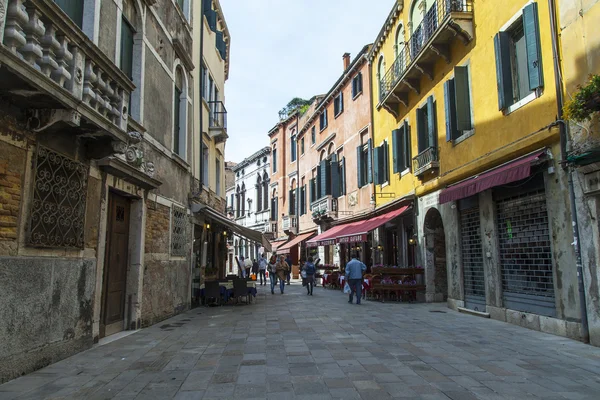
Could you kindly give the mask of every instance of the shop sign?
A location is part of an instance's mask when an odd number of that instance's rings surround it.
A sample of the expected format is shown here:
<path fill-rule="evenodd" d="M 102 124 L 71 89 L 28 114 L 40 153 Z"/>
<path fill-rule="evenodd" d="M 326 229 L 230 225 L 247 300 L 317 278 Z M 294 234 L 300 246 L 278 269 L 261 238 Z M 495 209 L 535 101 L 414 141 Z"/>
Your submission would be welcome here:
<path fill-rule="evenodd" d="M 427 195 L 420 198 L 422 210 L 426 210 L 432 207 L 440 205 L 439 204 L 439 195 L 440 191 Z"/>
<path fill-rule="evenodd" d="M 335 240 L 333 239 L 329 239 L 327 240 L 323 240 L 318 242 L 318 246 L 322 246 L 333 245 L 335 244 Z"/>
<path fill-rule="evenodd" d="M 594 171 L 596 172 L 589 173 L 584 175 L 584 190 L 586 194 L 591 194 L 595 193 L 600 192 L 600 171 Z"/>
<path fill-rule="evenodd" d="M 338 243 L 347 243 L 366 242 L 367 240 L 367 235 L 365 234 L 360 234 L 356 235 L 346 236 L 338 238 Z"/>

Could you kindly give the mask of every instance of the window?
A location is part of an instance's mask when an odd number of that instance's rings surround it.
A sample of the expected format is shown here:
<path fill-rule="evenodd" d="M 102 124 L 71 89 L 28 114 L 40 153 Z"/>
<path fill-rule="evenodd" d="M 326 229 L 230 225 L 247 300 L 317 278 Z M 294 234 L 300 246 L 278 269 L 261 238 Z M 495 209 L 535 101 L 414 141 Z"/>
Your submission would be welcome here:
<path fill-rule="evenodd" d="M 334 102 L 334 117 L 336 117 L 340 115 L 343 111 L 343 93 L 341 92 L 335 97 Z"/>
<path fill-rule="evenodd" d="M 220 196 L 221 192 L 221 174 L 220 161 L 217 157 L 217 159 L 215 159 L 215 167 L 216 185 L 216 189 L 215 191 L 217 196 Z"/>
<path fill-rule="evenodd" d="M 176 256 L 185 257 L 187 252 L 187 225 L 186 221 L 187 213 L 185 209 L 173 205 L 172 211 L 171 240 L 171 255 Z"/>
<path fill-rule="evenodd" d="M 262 192 L 263 194 L 262 179 L 260 175 L 260 173 L 257 178 L 256 191 L 256 196 L 257 200 L 256 209 L 257 212 L 262 211 Z"/>
<path fill-rule="evenodd" d="M 396 33 L 396 38 L 394 47 L 395 59 L 397 59 L 400 54 L 403 50 L 404 46 L 404 28 L 401 22 L 398 26 Z"/>
<path fill-rule="evenodd" d="M 345 162 L 344 158 L 341 158 L 341 151 L 340 153 L 331 155 L 321 160 L 316 170 L 313 174 L 314 178 L 309 181 L 309 191 L 311 203 L 328 195 L 337 198 L 345 194 Z"/>
<path fill-rule="evenodd" d="M 504 31 L 499 32 L 494 38 L 496 58 L 497 79 L 499 102 L 499 109 L 510 112 L 510 107 L 529 96 L 537 97 L 539 89 L 543 87 L 543 81 L 542 62 L 540 48 L 540 38 L 537 3 L 531 3 L 522 10 L 522 15 L 518 16 L 517 20 Z"/>
<path fill-rule="evenodd" d="M 301 216 L 306 214 L 306 189 L 305 178 L 302 178 L 302 185 L 300 188 L 300 205 L 299 203 L 300 209 L 300 214 Z"/>
<path fill-rule="evenodd" d="M 311 143 L 313 146 L 316 142 L 316 126 L 312 126 L 311 131 Z"/>
<path fill-rule="evenodd" d="M 297 157 L 297 148 L 296 137 L 297 136 L 293 135 L 290 140 L 291 152 L 291 162 L 295 162 Z"/>
<path fill-rule="evenodd" d="M 181 10 L 183 11 L 184 9 L 184 0 L 177 0 L 177 3 Z"/>
<path fill-rule="evenodd" d="M 187 120 L 187 91 L 185 85 L 185 79 L 183 70 L 180 66 L 176 67 L 174 94 L 174 109 L 173 116 L 174 120 L 173 127 L 173 145 L 172 150 L 183 159 L 186 159 L 186 153 L 187 137 L 186 132 Z"/>
<path fill-rule="evenodd" d="M 380 101 L 382 100 L 385 92 L 384 84 L 385 70 L 385 61 L 383 56 L 381 56 L 379 60 L 377 72 L 377 78 L 379 90 L 379 97 Z"/>
<path fill-rule="evenodd" d="M 401 173 L 407 170 L 410 170 L 411 160 L 410 137 L 410 132 L 408 122 L 405 120 L 400 128 L 392 131 L 392 142 L 393 164 L 393 173 Z"/>
<path fill-rule="evenodd" d="M 354 100 L 358 95 L 362 93 L 363 89 L 362 73 L 359 73 L 353 78 L 352 83 L 352 96 Z"/>
<path fill-rule="evenodd" d="M 357 147 L 357 177 L 358 187 L 360 188 L 372 182 L 372 164 L 371 159 L 372 147 L 372 143 L 371 139 L 367 139 L 365 144 Z"/>
<path fill-rule="evenodd" d="M 469 70 L 465 65 L 464 67 L 455 67 L 454 72 L 454 78 L 445 82 L 444 86 L 445 104 L 446 128 L 446 141 L 450 141 L 455 140 L 472 130 L 471 106 L 470 95 Z"/>
<path fill-rule="evenodd" d="M 295 178 L 291 183 L 291 189 L 289 190 L 288 205 L 288 214 L 291 216 L 296 215 L 298 195 L 297 197 L 297 189 L 296 185 L 297 185 Z"/>
<path fill-rule="evenodd" d="M 304 155 L 305 151 L 305 146 L 304 137 L 302 137 L 300 141 L 301 155 Z"/>
<path fill-rule="evenodd" d="M 202 141 L 202 184 L 206 187 L 208 188 L 210 184 L 209 179 L 209 148 Z"/>
<path fill-rule="evenodd" d="M 239 218 L 241 214 L 241 190 L 239 186 L 237 186 L 236 191 L 236 218 Z"/>
<path fill-rule="evenodd" d="M 82 28 L 83 22 L 83 13 L 84 1 L 80 0 L 55 0 L 55 2 L 69 17 L 76 25 Z"/>
<path fill-rule="evenodd" d="M 322 113 L 321 113 L 319 117 L 320 119 L 320 129 L 321 131 L 325 129 L 327 126 L 327 109 L 324 109 Z"/>
<path fill-rule="evenodd" d="M 246 184 L 242 183 L 241 192 L 241 215 L 244 216 L 245 216 L 246 212 L 246 206 L 245 208 L 246 202 L 246 190 L 245 185 Z"/>
<path fill-rule="evenodd" d="M 201 65 L 201 74 L 200 78 L 201 90 L 201 98 L 206 100 L 208 95 L 208 72 L 207 68 L 203 62 Z"/>
<path fill-rule="evenodd" d="M 208 88 L 207 86 L 208 92 L 208 100 L 209 102 L 214 100 L 214 82 L 212 77 L 209 73 L 208 75 Z"/>
<path fill-rule="evenodd" d="M 273 174 L 277 172 L 277 150 L 274 148 L 273 147 L 272 154 L 272 172 Z"/>
<path fill-rule="evenodd" d="M 265 211 L 269 208 L 268 199 L 268 193 L 269 183 L 270 181 L 267 172 L 265 171 L 263 175 L 263 206 Z"/>
<path fill-rule="evenodd" d="M 380 185 L 385 183 L 389 181 L 389 149 L 387 141 L 384 141 L 381 145 L 374 149 L 373 156 L 374 160 L 373 161 L 374 166 L 373 170 L 374 176 L 374 183 Z"/>
<path fill-rule="evenodd" d="M 129 79 L 133 80 L 133 56 L 134 34 L 134 30 L 132 26 L 125 17 L 122 17 L 121 24 L 121 38 L 120 61 L 120 69 L 126 74 Z"/>
<path fill-rule="evenodd" d="M 437 140 L 435 110 L 435 102 L 432 95 L 427 100 L 427 104 L 421 108 L 417 110 L 417 125 L 418 147 L 419 154 L 420 154 L 431 149 L 436 149 L 437 145 Z"/>

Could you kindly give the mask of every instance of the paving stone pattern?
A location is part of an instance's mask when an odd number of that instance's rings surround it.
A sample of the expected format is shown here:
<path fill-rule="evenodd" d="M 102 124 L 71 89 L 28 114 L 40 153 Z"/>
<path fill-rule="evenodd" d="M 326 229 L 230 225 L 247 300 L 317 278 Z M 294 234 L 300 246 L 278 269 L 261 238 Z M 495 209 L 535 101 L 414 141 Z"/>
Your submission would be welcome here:
<path fill-rule="evenodd" d="M 0 399 L 271 399 L 378 399 L 399 398 L 422 399 L 600 399 L 600 349 L 567 339 L 530 330 L 497 321 L 456 313 L 441 305 L 377 303 L 365 301 L 360 306 L 347 304 L 347 298 L 341 292 L 316 288 L 314 297 L 306 296 L 304 289 L 298 284 L 287 287 L 285 295 L 272 295 L 261 287 L 257 304 L 196 309 L 116 341 L 92 349 L 0 386 Z"/>

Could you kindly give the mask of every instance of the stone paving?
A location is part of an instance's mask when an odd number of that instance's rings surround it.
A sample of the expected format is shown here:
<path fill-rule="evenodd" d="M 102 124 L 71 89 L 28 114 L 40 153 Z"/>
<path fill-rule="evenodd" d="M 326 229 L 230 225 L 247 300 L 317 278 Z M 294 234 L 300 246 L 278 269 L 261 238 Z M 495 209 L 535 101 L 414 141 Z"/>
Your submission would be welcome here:
<path fill-rule="evenodd" d="M 258 302 L 248 306 L 231 306 L 196 309 L 111 343 L 97 347 L 0 386 L 0 399 L 273 399 L 377 399 L 400 398 L 423 399 L 600 399 L 600 349 L 560 337 L 529 330 L 497 321 L 456 313 L 441 305 L 380 303 L 365 301 L 360 306 L 348 304 L 342 292 L 315 288 L 314 296 L 308 297 L 301 285 L 288 286 L 284 295 L 273 295 L 260 288 Z"/>

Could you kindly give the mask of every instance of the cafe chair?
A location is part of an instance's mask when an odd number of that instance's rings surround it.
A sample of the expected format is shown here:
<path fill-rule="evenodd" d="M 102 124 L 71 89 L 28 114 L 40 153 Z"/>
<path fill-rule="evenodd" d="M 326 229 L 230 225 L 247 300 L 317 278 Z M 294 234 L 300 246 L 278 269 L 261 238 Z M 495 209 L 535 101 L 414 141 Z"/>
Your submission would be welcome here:
<path fill-rule="evenodd" d="M 220 286 L 218 281 L 207 281 L 205 284 L 205 306 L 214 305 L 221 305 L 221 297 Z M 215 299 L 211 304 L 209 301 L 210 299 Z"/>
<path fill-rule="evenodd" d="M 249 301 L 249 296 L 248 292 L 247 281 L 243 279 L 237 279 L 233 281 L 233 290 L 234 288 L 233 297 L 236 299 L 236 303 L 239 303 L 239 299 L 245 297 L 247 304 Z"/>

